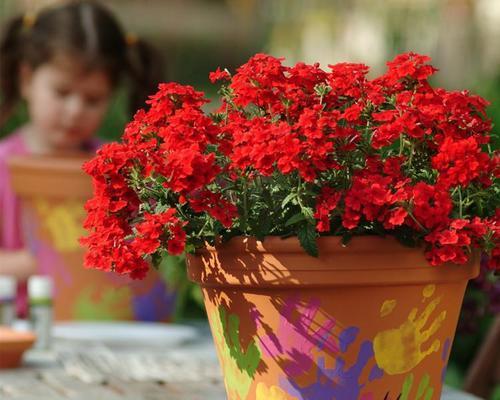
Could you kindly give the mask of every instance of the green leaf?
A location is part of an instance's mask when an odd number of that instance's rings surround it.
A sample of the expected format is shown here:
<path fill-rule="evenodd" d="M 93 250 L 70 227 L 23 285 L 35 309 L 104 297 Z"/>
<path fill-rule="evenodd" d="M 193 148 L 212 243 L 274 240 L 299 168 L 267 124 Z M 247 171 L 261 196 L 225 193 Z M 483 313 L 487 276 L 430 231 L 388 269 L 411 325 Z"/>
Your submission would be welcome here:
<path fill-rule="evenodd" d="M 279 114 L 272 116 L 271 120 L 271 124 L 275 124 L 280 121 L 281 117 L 281 115 Z"/>
<path fill-rule="evenodd" d="M 139 208 L 139 212 L 143 214 L 144 213 L 151 213 L 152 211 L 152 209 L 150 205 L 146 203 L 142 203 Z"/>
<path fill-rule="evenodd" d="M 262 210 L 258 215 L 256 220 L 251 220 L 251 225 L 252 227 L 251 231 L 256 237 L 260 241 L 264 240 L 265 236 L 268 236 L 273 226 L 272 225 L 273 220 L 271 216 L 266 210 Z"/>
<path fill-rule="evenodd" d="M 323 83 L 319 84 L 318 84 L 314 87 L 314 91 L 317 96 L 323 97 L 329 93 L 332 89 L 331 87 Z"/>
<path fill-rule="evenodd" d="M 157 204 L 155 208 L 155 214 L 161 214 L 165 212 L 166 210 L 170 208 L 171 207 L 167 204 L 165 204 L 157 203 Z"/>
<path fill-rule="evenodd" d="M 352 232 L 346 232 L 342 235 L 341 242 L 343 246 L 347 246 L 348 244 L 351 240 L 353 236 Z"/>
<path fill-rule="evenodd" d="M 156 252 L 151 255 L 151 260 L 152 266 L 156 269 L 158 269 L 162 261 L 162 256 L 160 252 Z"/>
<path fill-rule="evenodd" d="M 312 208 L 310 207 L 305 206 L 301 208 L 302 213 L 307 220 L 311 223 L 315 223 L 314 212 Z"/>
<path fill-rule="evenodd" d="M 316 240 L 318 235 L 314 226 L 310 224 L 305 224 L 301 226 L 298 232 L 298 238 L 303 249 L 310 255 L 314 257 L 318 257 L 318 249 Z"/>
<path fill-rule="evenodd" d="M 281 207 L 284 208 L 285 208 L 286 205 L 297 196 L 297 193 L 293 192 L 289 193 L 282 202 Z"/>
<path fill-rule="evenodd" d="M 289 218 L 285 224 L 286 227 L 297 223 L 305 220 L 306 218 L 302 212 L 301 212 L 299 213 L 298 213 Z"/>

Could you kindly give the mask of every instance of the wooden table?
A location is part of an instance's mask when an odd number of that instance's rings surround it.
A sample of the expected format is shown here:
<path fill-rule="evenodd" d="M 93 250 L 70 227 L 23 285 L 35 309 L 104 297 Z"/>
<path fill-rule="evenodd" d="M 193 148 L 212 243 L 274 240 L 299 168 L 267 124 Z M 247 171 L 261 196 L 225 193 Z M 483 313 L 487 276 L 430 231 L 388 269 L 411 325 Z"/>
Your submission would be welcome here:
<path fill-rule="evenodd" d="M 168 350 L 154 348 L 128 348 L 112 349 L 100 343 L 93 343 L 84 345 L 73 342 L 57 341 L 51 351 L 32 350 L 26 354 L 23 368 L 12 370 L 0 370 L 0 400 L 195 400 L 222 400 L 226 398 L 213 344 L 208 333 L 202 333 L 198 341 Z M 477 400 L 477 398 L 445 388 L 441 400 Z"/>

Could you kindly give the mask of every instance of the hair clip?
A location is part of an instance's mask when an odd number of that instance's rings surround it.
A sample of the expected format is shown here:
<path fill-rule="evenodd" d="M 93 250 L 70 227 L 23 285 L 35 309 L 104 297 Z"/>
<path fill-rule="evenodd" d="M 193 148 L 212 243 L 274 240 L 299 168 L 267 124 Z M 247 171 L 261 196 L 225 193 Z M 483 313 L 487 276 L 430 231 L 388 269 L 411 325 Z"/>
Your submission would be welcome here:
<path fill-rule="evenodd" d="M 125 41 L 127 45 L 128 46 L 133 46 L 137 44 L 138 40 L 139 40 L 137 35 L 133 33 L 126 33 L 125 37 Z"/>
<path fill-rule="evenodd" d="M 35 25 L 37 17 L 37 15 L 33 13 L 28 13 L 24 14 L 22 23 L 24 28 L 29 29 L 30 29 Z"/>

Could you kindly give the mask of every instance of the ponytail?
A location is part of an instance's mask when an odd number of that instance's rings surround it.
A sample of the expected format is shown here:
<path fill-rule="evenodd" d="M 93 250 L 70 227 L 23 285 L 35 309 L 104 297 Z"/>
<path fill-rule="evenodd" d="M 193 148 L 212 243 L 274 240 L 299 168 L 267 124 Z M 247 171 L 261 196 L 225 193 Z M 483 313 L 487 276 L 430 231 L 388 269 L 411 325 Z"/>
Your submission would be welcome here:
<path fill-rule="evenodd" d="M 143 40 L 129 35 L 127 41 L 129 64 L 129 68 L 128 72 L 130 83 L 129 112 L 133 115 L 137 110 L 144 107 L 148 96 L 156 92 L 158 85 L 163 79 L 164 71 L 162 58 L 157 50 L 149 44 Z"/>
<path fill-rule="evenodd" d="M 0 40 L 0 127 L 4 124 L 11 114 L 20 98 L 19 83 L 19 66 L 22 56 L 22 35 L 24 27 L 23 20 L 25 19 L 21 16 L 11 20 L 7 25 Z"/>

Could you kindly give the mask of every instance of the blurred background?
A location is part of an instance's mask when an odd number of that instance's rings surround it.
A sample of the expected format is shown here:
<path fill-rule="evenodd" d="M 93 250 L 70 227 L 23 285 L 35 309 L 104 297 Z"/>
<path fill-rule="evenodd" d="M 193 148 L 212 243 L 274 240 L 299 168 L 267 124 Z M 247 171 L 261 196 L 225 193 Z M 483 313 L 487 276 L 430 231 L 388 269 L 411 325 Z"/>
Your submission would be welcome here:
<path fill-rule="evenodd" d="M 434 84 L 451 89 L 467 88 L 491 101 L 489 114 L 497 128 L 500 123 L 500 0 L 294 0 L 108 0 L 102 2 L 116 13 L 126 30 L 152 42 L 164 55 L 166 80 L 192 85 L 213 97 L 218 89 L 208 83 L 208 73 L 220 66 L 233 70 L 256 52 L 265 52 L 286 58 L 288 65 L 298 61 L 313 62 L 318 61 L 323 66 L 343 61 L 364 62 L 372 67 L 372 77 L 384 71 L 386 61 L 398 53 L 410 50 L 429 55 L 433 58 L 433 64 L 441 70 L 433 80 Z M 456 387 L 462 386 L 468 369 L 475 358 L 495 315 L 500 314 L 500 282 L 494 276 L 487 274 L 469 285 L 446 379 L 447 383 Z M 126 113 L 122 93 L 118 92 L 100 134 L 104 139 L 118 139 L 129 117 Z M 0 27 L 13 15 L 22 12 L 34 12 L 43 5 L 58 2 L 54 0 L 0 0 Z M 196 308 L 198 293 L 187 286 L 185 292 L 188 299 L 179 311 L 179 316 L 200 315 L 191 308 Z M 0 136 L 5 135 L 25 120 L 25 110 L 21 106 L 8 123 L 0 128 Z M 169 259 L 164 262 L 173 266 L 170 279 L 183 281 L 182 259 Z M 500 385 L 492 392 L 490 399 L 500 400 Z M 494 134 L 494 147 L 498 148 L 498 134 Z M 490 376 L 500 376 L 500 371 L 489 371 Z"/>

